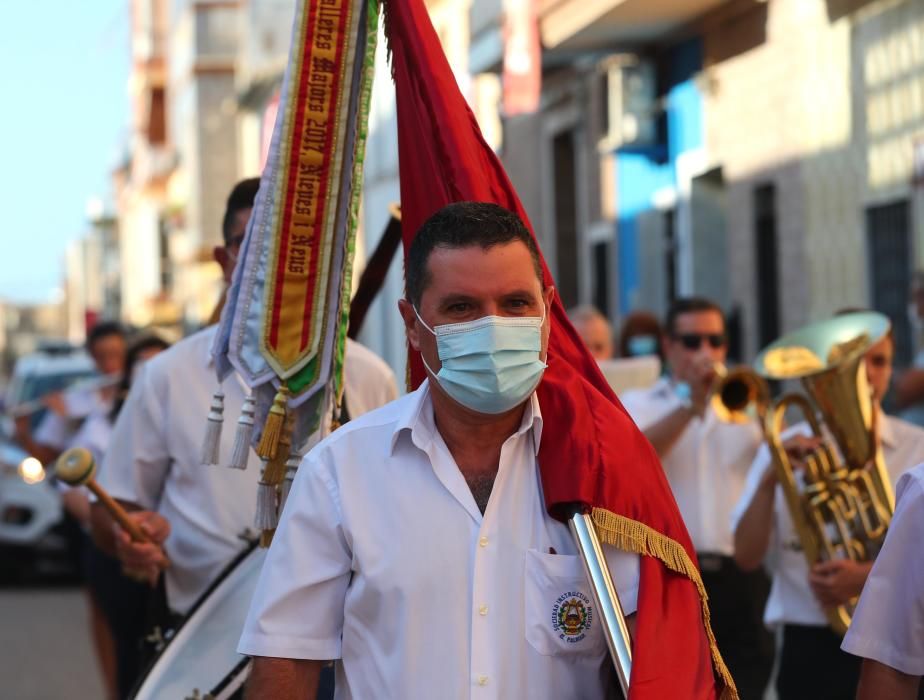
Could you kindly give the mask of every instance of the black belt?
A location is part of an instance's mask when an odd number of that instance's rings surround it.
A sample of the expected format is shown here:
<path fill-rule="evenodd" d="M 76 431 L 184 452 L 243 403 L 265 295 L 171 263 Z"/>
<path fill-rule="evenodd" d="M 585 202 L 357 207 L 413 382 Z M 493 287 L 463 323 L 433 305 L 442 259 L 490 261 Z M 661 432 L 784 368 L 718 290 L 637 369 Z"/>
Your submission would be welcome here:
<path fill-rule="evenodd" d="M 734 561 L 732 557 L 714 553 L 698 552 L 697 556 L 700 568 L 703 571 L 712 573 L 719 572 L 730 566 L 734 566 Z"/>

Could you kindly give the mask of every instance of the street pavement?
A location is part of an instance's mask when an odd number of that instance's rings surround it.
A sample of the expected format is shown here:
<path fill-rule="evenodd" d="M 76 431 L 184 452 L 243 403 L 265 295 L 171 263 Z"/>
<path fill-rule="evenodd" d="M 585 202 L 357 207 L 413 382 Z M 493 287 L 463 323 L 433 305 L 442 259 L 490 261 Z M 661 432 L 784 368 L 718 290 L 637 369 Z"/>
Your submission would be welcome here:
<path fill-rule="evenodd" d="M 2 588 L 0 593 L 0 698 L 7 700 L 105 700 L 90 635 L 86 595 L 77 588 Z"/>

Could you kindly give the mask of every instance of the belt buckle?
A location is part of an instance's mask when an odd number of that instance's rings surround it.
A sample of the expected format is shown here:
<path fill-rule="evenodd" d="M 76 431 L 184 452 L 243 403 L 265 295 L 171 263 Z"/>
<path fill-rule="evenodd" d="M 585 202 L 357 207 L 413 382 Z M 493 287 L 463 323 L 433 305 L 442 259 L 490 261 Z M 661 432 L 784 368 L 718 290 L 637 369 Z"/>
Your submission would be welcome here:
<path fill-rule="evenodd" d="M 698 557 L 700 568 L 703 571 L 711 573 L 715 573 L 721 571 L 723 562 L 721 556 L 712 554 L 699 554 Z"/>

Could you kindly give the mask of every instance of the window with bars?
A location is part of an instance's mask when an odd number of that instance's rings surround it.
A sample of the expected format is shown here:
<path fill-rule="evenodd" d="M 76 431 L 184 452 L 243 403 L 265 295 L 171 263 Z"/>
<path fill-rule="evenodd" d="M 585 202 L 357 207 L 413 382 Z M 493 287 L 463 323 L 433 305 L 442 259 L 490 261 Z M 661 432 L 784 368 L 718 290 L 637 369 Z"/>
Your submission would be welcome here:
<path fill-rule="evenodd" d="M 758 347 L 764 347 L 780 336 L 781 328 L 779 290 L 776 186 L 770 182 L 756 187 L 753 194 L 755 271 L 758 330 Z"/>
<path fill-rule="evenodd" d="M 912 360 L 913 342 L 909 320 L 906 313 L 912 272 L 912 261 L 910 219 L 910 205 L 908 199 L 895 202 L 869 207 L 866 212 L 869 269 L 870 273 L 871 307 L 875 310 L 887 315 L 892 320 L 895 343 L 895 366 L 908 366 Z"/>

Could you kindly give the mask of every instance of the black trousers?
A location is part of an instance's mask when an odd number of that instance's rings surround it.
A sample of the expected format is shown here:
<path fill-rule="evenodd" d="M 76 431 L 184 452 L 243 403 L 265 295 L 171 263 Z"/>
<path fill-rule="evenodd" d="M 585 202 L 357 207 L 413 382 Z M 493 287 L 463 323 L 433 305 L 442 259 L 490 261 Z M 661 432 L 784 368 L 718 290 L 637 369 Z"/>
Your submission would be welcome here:
<path fill-rule="evenodd" d="M 702 578 L 708 595 L 712 628 L 719 648 L 739 691 L 741 700 L 761 700 L 769 682 L 773 667 L 775 648 L 773 636 L 765 627 L 762 620 L 770 585 L 769 579 L 763 570 L 743 572 L 730 557 L 701 553 L 699 557 Z"/>
<path fill-rule="evenodd" d="M 859 679 L 861 659 L 840 650 L 842 637 L 827 627 L 798 625 L 784 625 L 779 674 L 776 685 L 779 700 L 854 700 Z"/>
<path fill-rule="evenodd" d="M 85 561 L 88 587 L 102 610 L 112 632 L 115 645 L 116 657 L 118 694 L 120 698 L 127 698 L 142 669 L 141 639 L 145 631 L 146 614 L 152 590 L 145 584 L 127 578 L 122 572 L 120 563 L 97 548 L 92 542 L 88 542 Z"/>

